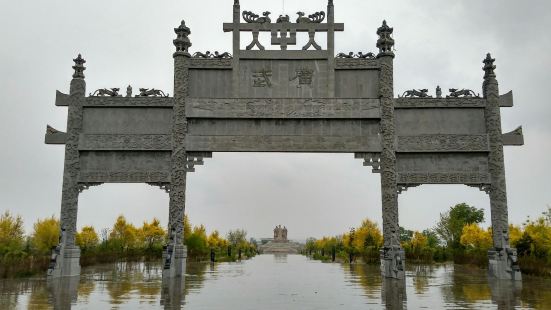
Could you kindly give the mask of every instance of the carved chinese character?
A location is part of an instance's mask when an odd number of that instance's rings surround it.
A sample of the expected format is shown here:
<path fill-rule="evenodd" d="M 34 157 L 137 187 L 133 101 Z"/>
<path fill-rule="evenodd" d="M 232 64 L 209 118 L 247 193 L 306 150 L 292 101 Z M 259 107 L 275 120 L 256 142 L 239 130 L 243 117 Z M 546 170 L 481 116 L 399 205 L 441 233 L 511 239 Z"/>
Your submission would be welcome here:
<path fill-rule="evenodd" d="M 314 70 L 306 68 L 298 68 L 295 72 L 295 76 L 290 79 L 290 81 L 294 81 L 294 80 L 298 79 L 298 83 L 297 87 L 301 89 L 301 85 L 311 85 L 313 80 L 313 76 Z"/>
<path fill-rule="evenodd" d="M 266 69 L 262 69 L 262 70 L 254 72 L 253 73 L 253 87 L 270 87 L 272 86 L 271 79 L 272 75 L 272 71 Z"/>

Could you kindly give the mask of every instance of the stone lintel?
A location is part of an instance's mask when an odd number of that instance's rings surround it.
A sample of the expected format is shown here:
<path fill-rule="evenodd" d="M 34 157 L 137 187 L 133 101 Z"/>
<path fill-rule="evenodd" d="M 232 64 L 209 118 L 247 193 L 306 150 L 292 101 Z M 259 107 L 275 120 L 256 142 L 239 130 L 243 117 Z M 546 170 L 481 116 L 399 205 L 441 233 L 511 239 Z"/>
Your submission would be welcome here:
<path fill-rule="evenodd" d="M 437 152 L 489 152 L 489 142 L 487 134 L 477 135 L 441 135 L 427 135 L 405 136 L 398 136 L 396 141 L 397 152 L 410 153 Z"/>
<path fill-rule="evenodd" d="M 261 135 L 253 136 L 242 136 L 230 135 L 226 136 L 218 135 L 189 135 L 186 139 L 186 150 L 191 151 L 226 152 L 316 152 L 339 153 L 372 152 L 381 152 L 381 145 L 380 138 L 376 136 L 371 137 L 367 136 L 344 137 L 342 136 L 323 136 L 319 135 L 309 136 L 265 136 Z"/>
<path fill-rule="evenodd" d="M 341 99 L 329 98 L 307 99 L 281 98 L 283 99 L 254 98 L 248 99 L 213 99 L 189 98 L 186 107 L 186 114 L 188 118 L 274 118 L 297 119 L 321 118 L 342 119 L 363 119 L 367 118 L 380 119 L 380 99 Z"/>
<path fill-rule="evenodd" d="M 335 23 L 331 25 L 327 23 L 258 23 L 239 23 L 237 26 L 239 31 L 244 32 L 266 32 L 279 31 L 283 29 L 288 31 L 305 32 L 309 32 L 313 31 L 318 32 L 328 32 L 332 26 L 334 31 L 340 32 L 344 31 L 344 23 Z M 232 32 L 235 28 L 235 23 L 223 23 L 223 32 Z"/>
<path fill-rule="evenodd" d="M 241 50 L 239 53 L 239 59 L 258 59 L 275 60 L 279 59 L 284 60 L 297 60 L 301 59 L 304 60 L 327 59 L 330 57 L 328 51 L 320 50 L 309 50 L 305 51 L 301 50 Z"/>
<path fill-rule="evenodd" d="M 484 108 L 486 105 L 486 100 L 482 98 L 394 98 L 394 104 L 395 108 Z"/>
<path fill-rule="evenodd" d="M 513 107 L 513 91 L 509 91 L 509 92 L 503 95 L 500 95 L 499 100 L 499 106 L 502 107 Z"/>
<path fill-rule="evenodd" d="M 506 133 L 502 135 L 503 139 L 503 145 L 506 146 L 520 146 L 524 145 L 524 139 L 523 135 L 522 126 L 519 126 L 518 128 L 508 133 Z"/>

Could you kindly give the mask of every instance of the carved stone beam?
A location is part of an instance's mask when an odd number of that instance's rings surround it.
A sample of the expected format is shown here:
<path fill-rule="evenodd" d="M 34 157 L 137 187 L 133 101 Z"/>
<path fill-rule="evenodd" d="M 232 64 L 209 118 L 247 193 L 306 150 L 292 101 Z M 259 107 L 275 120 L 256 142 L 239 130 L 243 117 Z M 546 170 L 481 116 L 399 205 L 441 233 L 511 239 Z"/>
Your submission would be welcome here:
<path fill-rule="evenodd" d="M 522 126 L 519 126 L 518 128 L 508 133 L 502 134 L 503 140 L 503 145 L 508 146 L 520 146 L 524 145 L 524 139 L 523 135 Z"/>
<path fill-rule="evenodd" d="M 156 182 L 158 183 L 146 183 L 151 186 L 158 187 L 162 190 L 163 190 L 167 193 L 170 193 L 170 183 Z"/>
<path fill-rule="evenodd" d="M 491 185 L 489 184 L 466 184 L 467 186 L 472 187 L 478 188 L 481 191 L 485 192 L 486 194 L 490 194 L 491 189 Z"/>
<path fill-rule="evenodd" d="M 500 95 L 499 99 L 499 103 L 500 107 L 513 107 L 513 91 L 509 91 L 509 92 L 503 95 Z"/>
<path fill-rule="evenodd" d="M 186 169 L 187 172 L 195 172 L 195 165 L 203 165 L 204 163 L 204 158 L 212 158 L 212 152 L 188 152 L 187 154 Z"/>
<path fill-rule="evenodd" d="M 238 30 L 242 32 L 271 32 L 274 30 L 279 30 L 285 27 L 291 30 L 298 32 L 308 32 L 312 31 L 317 32 L 328 32 L 330 27 L 328 23 L 302 23 L 298 24 L 294 23 L 262 23 L 264 24 L 256 23 L 239 23 L 238 26 Z M 223 32 L 232 32 L 234 29 L 234 23 L 223 23 Z M 339 32 L 344 31 L 344 23 L 334 23 L 334 31 Z"/>
<path fill-rule="evenodd" d="M 379 153 L 355 153 L 355 158 L 358 159 L 363 159 L 364 161 L 363 165 L 366 166 L 370 166 L 373 168 L 372 171 L 374 173 L 380 173 L 381 171 L 380 167 L 381 161 L 381 154 Z"/>
<path fill-rule="evenodd" d="M 67 137 L 67 133 L 59 131 L 48 125 L 47 126 L 45 137 L 45 144 L 66 144 Z"/>
<path fill-rule="evenodd" d="M 86 190 L 87 190 L 91 187 L 98 186 L 102 185 L 104 183 L 97 183 L 93 182 L 95 183 L 78 183 L 78 187 L 79 193 L 81 193 Z"/>

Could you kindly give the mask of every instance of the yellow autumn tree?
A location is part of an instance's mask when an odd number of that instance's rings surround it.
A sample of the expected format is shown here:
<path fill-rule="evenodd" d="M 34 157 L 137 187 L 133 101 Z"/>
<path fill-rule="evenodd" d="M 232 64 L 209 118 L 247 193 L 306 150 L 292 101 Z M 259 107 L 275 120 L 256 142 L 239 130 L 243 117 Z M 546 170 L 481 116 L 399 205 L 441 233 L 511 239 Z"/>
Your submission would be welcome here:
<path fill-rule="evenodd" d="M 220 248 L 227 247 L 228 243 L 224 238 L 222 238 L 217 230 L 215 230 L 208 236 L 207 241 L 207 243 L 209 248 Z"/>
<path fill-rule="evenodd" d="M 99 242 L 99 238 L 93 226 L 84 226 L 81 231 L 76 234 L 76 244 L 84 251 L 91 249 L 97 246 Z"/>
<path fill-rule="evenodd" d="M 518 242 L 522 237 L 523 233 L 520 227 L 510 224 L 509 227 L 509 235 L 510 245 L 515 248 Z"/>
<path fill-rule="evenodd" d="M 125 250 L 127 250 L 135 246 L 137 239 L 137 229 L 131 224 L 127 222 L 124 216 L 120 215 L 117 219 L 111 231 L 109 238 L 111 242 L 115 243 L 115 245 Z"/>
<path fill-rule="evenodd" d="M 489 249 L 492 245 L 492 237 L 490 229 L 486 230 L 482 229 L 477 223 L 471 223 L 473 224 L 468 224 L 463 227 L 462 234 L 460 239 L 460 243 L 464 246 L 471 250 L 481 251 L 485 251 Z"/>
<path fill-rule="evenodd" d="M 60 226 L 59 220 L 53 217 L 42 220 L 39 219 L 33 226 L 33 233 L 31 238 L 31 242 L 34 248 L 38 254 L 48 254 L 52 247 L 56 246 L 59 242 Z"/>
<path fill-rule="evenodd" d="M 11 213 L 7 211 L 0 216 L 0 258 L 7 254 L 15 254 L 21 252 L 23 248 L 24 235 L 23 222 L 20 216 L 14 216 L 10 214 Z"/>
<path fill-rule="evenodd" d="M 528 222 L 524 228 L 525 233 L 532 239 L 532 247 L 531 252 L 533 252 L 536 256 L 543 257 L 551 255 L 551 227 L 544 217 L 541 217 L 536 220 Z"/>
<path fill-rule="evenodd" d="M 164 242 L 166 236 L 166 232 L 162 226 L 161 226 L 160 222 L 156 217 L 150 222 L 144 222 L 142 227 L 139 229 L 138 234 L 140 242 L 142 245 L 149 249 L 156 247 L 160 247 Z"/>
<path fill-rule="evenodd" d="M 355 250 L 359 252 L 364 250 L 369 247 L 377 249 L 382 246 L 383 241 L 383 237 L 380 229 L 379 228 L 378 224 L 368 219 L 365 219 L 359 228 L 355 229 L 354 237 L 353 242 L 353 246 Z"/>

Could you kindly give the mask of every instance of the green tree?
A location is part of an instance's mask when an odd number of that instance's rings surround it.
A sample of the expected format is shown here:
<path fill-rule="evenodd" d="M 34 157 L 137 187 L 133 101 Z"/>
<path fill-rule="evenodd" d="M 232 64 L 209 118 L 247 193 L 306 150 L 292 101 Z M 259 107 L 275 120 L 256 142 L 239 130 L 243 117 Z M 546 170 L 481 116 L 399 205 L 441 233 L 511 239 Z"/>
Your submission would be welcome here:
<path fill-rule="evenodd" d="M 20 216 L 15 216 L 11 215 L 9 211 L 7 211 L 0 216 L 0 257 L 6 255 L 13 255 L 22 251 L 24 246 L 24 235 L 23 222 Z"/>
<path fill-rule="evenodd" d="M 460 203 L 450 208 L 450 210 L 440 215 L 440 220 L 435 227 L 435 231 L 446 244 L 449 248 L 456 249 L 461 247 L 460 241 L 463 229 L 464 226 L 468 224 L 477 224 L 484 221 L 484 213 L 483 209 L 479 209 L 470 206 L 464 203 Z"/>
<path fill-rule="evenodd" d="M 76 236 L 76 244 L 84 251 L 94 248 L 98 245 L 99 241 L 99 239 L 94 227 L 90 226 L 86 226 L 82 228 L 81 232 L 77 233 Z"/>
<path fill-rule="evenodd" d="M 31 239 L 31 243 L 34 248 L 38 254 L 48 254 L 52 247 L 56 246 L 59 242 L 60 226 L 59 220 L 53 217 L 42 220 L 38 220 L 33 226 L 33 233 Z"/>
<path fill-rule="evenodd" d="M 244 244 L 247 242 L 246 239 L 247 233 L 245 230 L 241 229 L 237 229 L 233 230 L 230 230 L 227 235 L 227 239 L 232 246 L 236 247 Z"/>

